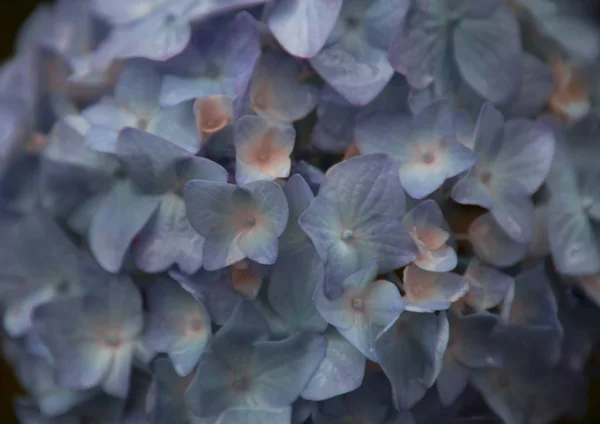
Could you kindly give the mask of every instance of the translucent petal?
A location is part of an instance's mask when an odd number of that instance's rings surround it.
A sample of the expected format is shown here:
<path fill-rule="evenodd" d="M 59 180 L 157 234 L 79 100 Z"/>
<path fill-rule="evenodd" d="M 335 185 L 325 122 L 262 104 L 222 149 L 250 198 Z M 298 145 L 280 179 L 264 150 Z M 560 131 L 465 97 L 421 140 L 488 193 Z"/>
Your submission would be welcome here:
<path fill-rule="evenodd" d="M 199 133 L 204 143 L 209 137 L 218 132 L 233 121 L 233 97 L 222 95 L 217 95 L 196 99 L 194 103 L 194 111 L 196 119 L 197 132 Z"/>
<path fill-rule="evenodd" d="M 428 312 L 447 309 L 457 300 L 467 292 L 469 288 L 467 280 L 456 274 L 452 273 L 442 273 L 426 271 L 414 265 L 410 265 L 404 269 L 404 289 L 406 293 L 404 299 L 407 309 L 414 312 Z"/>
<path fill-rule="evenodd" d="M 503 103 L 512 97 L 518 91 L 520 70 L 522 65 L 522 57 L 519 26 L 514 16 L 504 7 L 499 7 L 493 14 L 483 19 L 461 19 L 454 31 L 453 36 L 454 52 L 457 65 L 466 83 L 472 87 L 485 98 L 495 103 Z"/>
<path fill-rule="evenodd" d="M 236 179 L 239 184 L 245 184 L 260 180 L 273 180 L 277 178 L 285 178 L 289 176 L 291 164 L 290 155 L 294 147 L 295 131 L 292 127 L 281 127 L 272 125 L 262 117 L 248 115 L 238 120 L 235 125 L 235 144 L 237 156 L 236 165 Z"/>
<path fill-rule="evenodd" d="M 500 324 L 500 320 L 498 316 L 485 312 L 465 316 L 461 316 L 452 310 L 448 315 L 448 319 L 450 324 L 450 338 L 445 356 L 451 357 L 464 366 L 471 368 L 504 367 L 504 362 L 503 353 L 495 330 Z"/>
<path fill-rule="evenodd" d="M 327 399 L 355 390 L 361 385 L 363 378 L 365 362 L 366 360 L 363 354 L 354 347 L 335 330 L 331 329 L 325 335 L 327 339 L 327 346 L 323 360 L 311 378 L 301 395 L 305 399 L 318 401 Z"/>
<path fill-rule="evenodd" d="M 477 258 L 473 258 L 470 262 L 464 275 L 469 283 L 469 291 L 466 296 L 466 301 L 470 306 L 476 310 L 487 310 L 499 305 L 503 301 L 514 281 L 512 277 L 492 267 L 486 265 Z"/>
<path fill-rule="evenodd" d="M 110 368 L 102 383 L 102 388 L 109 394 L 119 398 L 125 399 L 128 395 L 130 387 L 130 379 L 132 360 L 133 345 L 128 345 L 121 348 L 117 354 L 113 356 Z"/>
<path fill-rule="evenodd" d="M 445 355 L 441 370 L 436 382 L 436 386 L 439 397 L 443 405 L 449 406 L 453 404 L 467 387 L 469 374 L 468 369 L 449 357 Z"/>
<path fill-rule="evenodd" d="M 202 252 L 205 240 L 191 227 L 187 218 L 183 199 L 174 194 L 169 193 L 164 195 L 155 214 L 137 237 L 133 252 L 136 265 L 142 270 L 149 273 L 155 273 L 167 270 L 175 263 L 186 273 L 193 274 L 202 266 Z"/>
<path fill-rule="evenodd" d="M 163 138 L 144 131 L 132 128 L 127 128 L 121 131 L 117 143 L 117 154 L 127 173 L 135 183 L 147 193 L 160 193 L 170 188 L 177 179 L 175 168 L 175 161 L 191 156 L 189 152 L 169 142 Z"/>
<path fill-rule="evenodd" d="M 280 408 L 289 405 L 297 398 L 308 383 L 325 356 L 327 340 L 324 336 L 316 333 L 302 332 L 287 339 L 277 342 L 259 342 L 254 345 L 256 350 L 252 373 L 256 379 L 256 391 L 260 394 L 260 398 L 271 406 Z"/>
<path fill-rule="evenodd" d="M 384 155 L 375 154 L 353 158 L 335 166 L 329 171 L 326 179 L 321 186 L 319 194 L 300 218 L 300 225 L 312 240 L 320 256 L 326 263 L 326 273 L 327 285 L 340 285 L 348 275 L 366 266 L 375 258 L 380 272 L 386 272 L 404 265 L 414 259 L 416 249 L 407 235 L 402 229 L 399 219 L 404 207 L 404 200 L 393 161 Z"/>
<path fill-rule="evenodd" d="M 102 267 L 108 271 L 116 272 L 120 269 L 125 255 L 133 239 L 150 218 L 158 206 L 160 199 L 156 196 L 148 196 L 137 193 L 132 183 L 126 180 L 117 183 L 104 199 L 100 207 L 92 219 L 88 236 L 91 251 Z"/>
<path fill-rule="evenodd" d="M 383 370 L 389 379 L 392 386 L 394 404 L 397 409 L 402 410 L 410 409 L 425 393 L 427 389 L 433 385 L 441 369 L 443 355 L 449 338 L 448 322 L 444 313 L 436 314 L 424 314 L 404 312 L 396 321 L 382 332 L 375 341 L 375 354 Z"/>
<path fill-rule="evenodd" d="M 148 123 L 146 127 L 147 131 L 165 139 L 185 150 L 195 155 L 200 149 L 201 141 L 195 126 L 195 119 L 191 102 L 187 102 L 171 107 L 159 110 Z"/>
<path fill-rule="evenodd" d="M 190 374 L 198 361 L 211 335 L 211 321 L 203 305 L 197 301 L 177 284 L 173 281 L 167 280 L 157 280 L 146 291 L 146 297 L 148 308 L 147 320 L 144 338 L 145 344 L 157 352 L 167 352 L 173 361 L 173 365 L 177 373 L 182 376 Z"/>
<path fill-rule="evenodd" d="M 322 284 L 324 277 L 324 267 L 314 248 L 310 247 L 294 253 L 280 255 L 272 271 L 267 293 L 270 306 L 284 321 L 291 332 L 303 330 L 310 330 L 318 332 L 323 332 L 327 326 L 327 322 L 318 314 L 313 303 L 313 295 L 317 287 Z M 300 273 L 295 270 L 306 270 Z"/>
<path fill-rule="evenodd" d="M 554 89 L 555 84 L 553 72 L 550 67 L 533 55 L 527 54 L 523 54 L 523 66 L 519 91 L 516 97 L 507 105 L 502 107 L 505 116 L 509 117 L 523 117 L 532 118 L 546 105 Z"/>
<path fill-rule="evenodd" d="M 318 96 L 317 88 L 309 84 L 299 82 L 300 69 L 293 59 L 280 53 L 266 52 L 261 57 L 251 82 L 250 91 L 250 99 L 252 106 L 256 112 L 278 122 L 289 123 L 303 118 L 308 115 L 317 104 Z"/>
<path fill-rule="evenodd" d="M 353 104 L 364 105 L 372 101 L 390 80 L 393 75 L 393 70 L 388 61 L 387 53 L 393 30 L 403 19 L 409 6 L 408 2 L 401 0 L 388 1 L 378 0 L 368 3 L 352 0 L 344 2 L 337 22 L 324 48 L 315 56 L 310 59 L 311 64 L 326 82 Z"/>
<path fill-rule="evenodd" d="M 271 9 L 268 20 L 268 24 L 271 31 L 285 50 L 292 55 L 306 58 L 314 56 L 321 50 L 334 26 L 342 6 L 342 0 L 327 2 L 320 0 L 301 1 L 295 0 L 285 0 L 278 3 Z"/>
<path fill-rule="evenodd" d="M 226 95 L 235 98 L 241 95 L 246 88 L 260 54 L 259 34 L 254 18 L 246 12 L 241 12 L 232 19 L 228 18 L 219 18 L 205 23 L 194 31 L 190 44 L 180 57 L 175 59 L 182 67 L 177 74 L 167 74 L 163 80 L 160 95 L 160 103 L 164 106 L 172 106 L 188 100 L 217 95 Z"/>
<path fill-rule="evenodd" d="M 312 248 L 312 242 L 304 232 L 300 226 L 298 221 L 303 212 L 307 209 L 314 198 L 314 195 L 309 185 L 300 174 L 294 174 L 288 180 L 284 188 L 284 192 L 286 196 L 289 208 L 289 216 L 288 223 L 284 232 L 280 238 L 280 248 L 282 253 L 292 253 L 307 248 Z"/>
<path fill-rule="evenodd" d="M 190 25 L 186 17 L 173 14 L 167 8 L 162 7 L 142 19 L 114 27 L 110 33 L 99 46 L 95 53 L 93 65 L 97 67 L 104 66 L 114 59 L 124 58 L 141 57 L 159 61 L 165 60 L 181 52 L 189 42 L 191 34 Z"/>
<path fill-rule="evenodd" d="M 392 66 L 395 70 L 405 76 L 410 84 L 417 89 L 423 89 L 434 81 L 439 61 L 447 48 L 444 34 L 438 26 L 435 16 L 420 10 L 416 9 L 411 11 L 403 25 L 398 26 L 392 40 L 389 51 L 389 59 Z"/>
<path fill-rule="evenodd" d="M 164 0 L 106 0 L 92 0 L 91 4 L 94 12 L 100 16 L 106 19 L 113 24 L 121 24 L 142 18 L 151 12 L 157 7 L 165 2 Z"/>
<path fill-rule="evenodd" d="M 506 235 L 493 218 L 491 214 L 486 213 L 472 222 L 469 228 L 469 240 L 478 256 L 485 261 L 493 265 L 501 267 L 507 267 L 515 264 L 524 258 L 527 252 L 527 245 L 521 244 L 516 242 Z"/>
<path fill-rule="evenodd" d="M 119 79 L 115 87 L 115 91 L 114 96 L 117 103 L 131 113 L 138 117 L 149 117 L 154 113 L 158 105 L 158 96 L 161 80 L 161 76 L 148 61 L 139 61 L 129 61 L 124 67 L 119 76 Z"/>
<path fill-rule="evenodd" d="M 319 312 L 326 320 L 337 328 L 343 336 L 368 358 L 373 358 L 372 351 L 372 345 L 375 338 L 381 330 L 395 320 L 400 314 L 404 307 L 399 291 L 392 283 L 382 280 L 374 282 L 378 270 L 373 262 L 368 268 L 359 271 L 351 275 L 342 283 L 340 296 L 334 299 L 329 299 L 320 285 L 315 293 L 315 306 Z"/>

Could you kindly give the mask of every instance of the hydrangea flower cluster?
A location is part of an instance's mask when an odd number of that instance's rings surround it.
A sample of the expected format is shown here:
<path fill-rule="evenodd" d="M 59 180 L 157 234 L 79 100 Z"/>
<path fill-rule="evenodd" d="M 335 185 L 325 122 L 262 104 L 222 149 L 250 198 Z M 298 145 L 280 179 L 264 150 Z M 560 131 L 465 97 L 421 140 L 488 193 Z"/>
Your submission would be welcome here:
<path fill-rule="evenodd" d="M 581 1 L 569 0 L 58 0 L 39 6 L 20 32 L 13 57 L 0 67 L 0 295 L 2 351 L 28 395 L 13 402 L 21 424 L 97 422 L 111 424 L 385 424 L 470 423 L 543 424 L 585 411 L 589 361 L 600 341 L 600 101 L 600 33 Z"/>

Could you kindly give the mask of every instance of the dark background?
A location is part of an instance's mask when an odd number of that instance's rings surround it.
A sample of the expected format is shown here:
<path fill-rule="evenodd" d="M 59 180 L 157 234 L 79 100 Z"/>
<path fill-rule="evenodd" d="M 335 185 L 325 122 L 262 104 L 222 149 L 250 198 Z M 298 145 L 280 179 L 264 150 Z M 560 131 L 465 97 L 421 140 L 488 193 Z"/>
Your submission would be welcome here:
<path fill-rule="evenodd" d="M 3 2 L 5 7 L 0 14 L 0 60 L 4 60 L 12 54 L 14 39 L 22 23 L 38 4 L 45 3 L 50 3 L 50 1 L 30 0 L 18 0 L 8 1 Z M 0 357 L 0 411 L 2 422 L 7 424 L 16 423 L 16 419 L 12 414 L 12 397 L 22 392 L 12 375 L 10 369 Z M 588 423 L 600 423 L 600 379 L 596 378 L 592 382 L 589 399 L 589 410 L 586 419 L 578 422 L 568 421 L 560 422 L 565 424 Z M 600 23 L 600 0 L 588 0 L 590 14 Z"/>

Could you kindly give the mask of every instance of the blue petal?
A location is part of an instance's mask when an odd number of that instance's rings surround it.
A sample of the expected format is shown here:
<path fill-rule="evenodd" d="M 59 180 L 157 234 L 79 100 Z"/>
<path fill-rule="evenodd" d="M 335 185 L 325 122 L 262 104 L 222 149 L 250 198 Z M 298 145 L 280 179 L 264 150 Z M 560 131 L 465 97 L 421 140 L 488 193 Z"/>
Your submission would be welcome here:
<path fill-rule="evenodd" d="M 527 245 L 519 243 L 510 238 L 494 219 L 491 214 L 486 213 L 472 222 L 469 228 L 468 236 L 475 252 L 481 259 L 493 265 L 501 267 L 507 267 L 515 264 L 523 259 L 527 253 Z"/>
<path fill-rule="evenodd" d="M 335 330 L 331 329 L 325 333 L 327 340 L 327 346 L 323 360 L 311 378 L 301 395 L 305 399 L 318 401 L 328 399 L 357 389 L 361 384 L 363 380 L 364 371 L 366 360 L 364 355 L 353 346 Z"/>
<path fill-rule="evenodd" d="M 382 0 L 367 3 L 356 0 L 344 1 L 339 18 L 324 49 L 311 59 L 311 64 L 326 81 L 352 104 L 365 105 L 374 99 L 389 81 L 394 73 L 388 61 L 387 52 L 393 31 L 405 16 L 409 3 L 403 0 L 386 1 Z"/>
<path fill-rule="evenodd" d="M 454 52 L 458 68 L 466 82 L 484 97 L 495 103 L 503 103 L 512 97 L 518 90 L 520 79 L 519 79 L 522 62 L 520 31 L 516 18 L 502 5 L 496 9 L 492 14 L 484 18 L 471 19 L 466 17 L 459 22 L 453 33 Z"/>
<path fill-rule="evenodd" d="M 395 407 L 401 411 L 409 409 L 419 400 L 423 397 L 427 389 L 433 385 L 441 369 L 443 355 L 448 341 L 449 333 L 448 322 L 443 312 L 438 315 L 404 312 L 397 320 L 380 334 L 375 343 L 375 354 L 383 370 L 391 382 Z"/>
<path fill-rule="evenodd" d="M 203 305 L 197 301 L 177 284 L 169 280 L 158 280 L 146 289 L 146 296 L 148 311 L 144 337 L 145 344 L 157 352 L 167 352 L 171 358 L 174 368 L 179 375 L 184 376 L 190 374 L 198 361 L 211 335 L 211 322 Z"/>
<path fill-rule="evenodd" d="M 258 113 L 273 120 L 284 123 L 291 123 L 308 115 L 316 106 L 318 99 L 318 89 L 314 86 L 299 82 L 300 69 L 297 63 L 291 58 L 281 53 L 271 52 L 265 52 L 260 59 L 250 85 L 250 99 L 253 109 Z"/>
<path fill-rule="evenodd" d="M 180 75 L 167 74 L 163 80 L 160 95 L 160 103 L 164 106 L 171 106 L 189 100 L 217 95 L 226 95 L 235 98 L 242 94 L 248 84 L 253 70 L 260 54 L 259 35 L 254 19 L 247 12 L 241 12 L 232 19 L 218 19 L 204 24 L 192 34 L 192 41 L 186 50 L 182 54 L 186 59 L 184 64 L 182 58 L 175 59 L 183 64 L 184 69 L 178 71 Z"/>
<path fill-rule="evenodd" d="M 320 0 L 299 1 L 295 0 L 284 0 L 277 3 L 271 8 L 268 20 L 269 29 L 287 52 L 295 56 L 307 58 L 316 55 L 324 45 L 338 18 L 342 5 L 342 0 L 334 0 L 330 2 L 324 2 Z"/>
<path fill-rule="evenodd" d="M 112 190 L 106 195 L 91 221 L 88 235 L 90 248 L 95 257 L 104 269 L 113 272 L 118 272 L 121 267 L 125 255 L 133 239 L 150 218 L 160 203 L 160 197 L 139 194 L 131 182 L 126 180 L 116 183 Z"/>
<path fill-rule="evenodd" d="M 464 275 L 470 286 L 469 291 L 465 299 L 469 306 L 477 310 L 487 310 L 499 305 L 507 295 L 510 288 L 513 284 L 514 280 L 511 276 L 484 264 L 477 258 L 473 258 L 470 262 Z"/>

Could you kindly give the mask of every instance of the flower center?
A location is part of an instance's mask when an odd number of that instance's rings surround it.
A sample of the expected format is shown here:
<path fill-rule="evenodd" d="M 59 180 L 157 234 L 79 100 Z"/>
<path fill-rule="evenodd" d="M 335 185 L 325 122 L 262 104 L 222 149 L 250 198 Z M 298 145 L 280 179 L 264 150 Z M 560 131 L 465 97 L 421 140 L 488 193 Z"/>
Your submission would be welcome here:
<path fill-rule="evenodd" d="M 355 30 L 359 28 L 361 24 L 361 20 L 358 18 L 354 16 L 347 16 L 345 20 L 347 27 L 351 30 Z"/>
<path fill-rule="evenodd" d="M 232 388 L 236 391 L 243 391 L 247 390 L 250 385 L 250 383 L 249 379 L 245 376 L 238 376 L 233 379 L 232 384 Z"/>
<path fill-rule="evenodd" d="M 147 128 L 148 124 L 149 123 L 147 119 L 143 118 L 139 118 L 136 123 L 136 127 L 141 130 L 145 130 Z"/>
<path fill-rule="evenodd" d="M 488 171 L 486 171 L 482 173 L 480 178 L 483 185 L 489 185 L 490 182 L 492 177 L 491 173 Z"/>
<path fill-rule="evenodd" d="M 259 152 L 258 158 L 260 162 L 265 162 L 268 160 L 270 156 L 268 151 L 264 150 L 261 150 L 263 151 Z"/>
<path fill-rule="evenodd" d="M 352 299 L 352 308 L 355 310 L 362 310 L 364 307 L 364 302 L 362 298 L 357 297 Z"/>
<path fill-rule="evenodd" d="M 345 240 L 349 240 L 353 238 L 353 230 L 351 230 L 347 229 L 343 231 L 342 235 L 342 239 Z"/>
<path fill-rule="evenodd" d="M 110 331 L 106 333 L 104 337 L 104 341 L 107 346 L 111 348 L 118 348 L 121 344 L 121 339 L 119 335 L 116 331 Z"/>
<path fill-rule="evenodd" d="M 429 164 L 433 163 L 435 158 L 433 154 L 430 152 L 426 152 L 422 154 L 422 159 L 425 164 Z"/>
<path fill-rule="evenodd" d="M 196 333 L 202 330 L 203 326 L 203 323 L 201 319 L 199 318 L 192 318 L 189 323 L 189 327 L 192 332 Z"/>
<path fill-rule="evenodd" d="M 244 222 L 244 223 L 247 228 L 250 228 L 255 226 L 256 222 L 255 218 L 251 216 L 248 217 L 247 216 Z"/>
<path fill-rule="evenodd" d="M 164 22 L 165 26 L 170 26 L 174 24 L 176 22 L 177 18 L 173 13 L 169 13 L 165 18 Z"/>
<path fill-rule="evenodd" d="M 209 62 L 206 67 L 205 74 L 207 78 L 212 79 L 218 79 L 221 73 L 220 67 L 215 63 L 213 62 Z"/>

